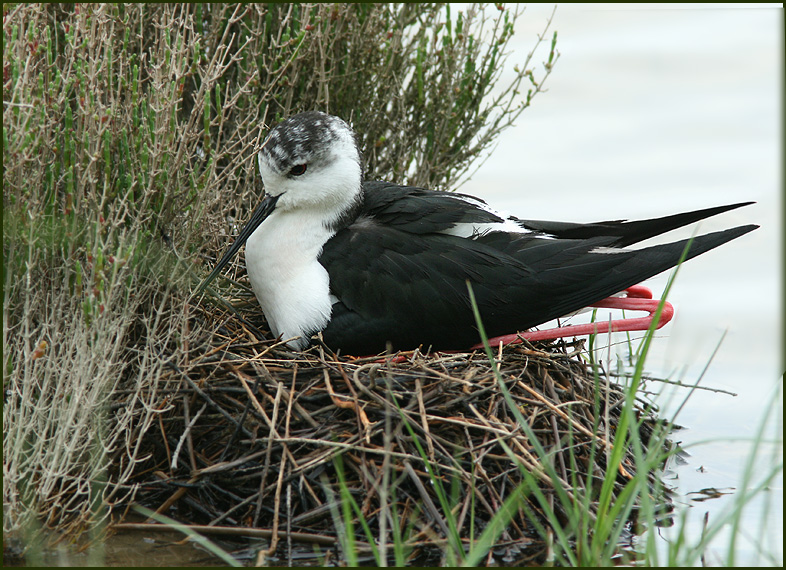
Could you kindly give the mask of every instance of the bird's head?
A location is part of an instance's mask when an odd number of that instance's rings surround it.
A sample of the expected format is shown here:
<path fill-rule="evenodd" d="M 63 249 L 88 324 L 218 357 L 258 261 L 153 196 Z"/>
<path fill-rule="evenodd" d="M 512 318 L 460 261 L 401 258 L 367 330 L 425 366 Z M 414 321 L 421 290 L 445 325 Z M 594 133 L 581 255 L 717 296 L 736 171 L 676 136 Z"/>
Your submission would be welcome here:
<path fill-rule="evenodd" d="M 258 163 L 267 196 L 277 197 L 276 210 L 287 210 L 305 208 L 319 208 L 327 217 L 334 213 L 338 217 L 349 204 L 356 200 L 361 188 L 361 172 L 360 157 L 353 130 L 341 119 L 315 110 L 290 117 L 271 130 L 258 155 Z"/>

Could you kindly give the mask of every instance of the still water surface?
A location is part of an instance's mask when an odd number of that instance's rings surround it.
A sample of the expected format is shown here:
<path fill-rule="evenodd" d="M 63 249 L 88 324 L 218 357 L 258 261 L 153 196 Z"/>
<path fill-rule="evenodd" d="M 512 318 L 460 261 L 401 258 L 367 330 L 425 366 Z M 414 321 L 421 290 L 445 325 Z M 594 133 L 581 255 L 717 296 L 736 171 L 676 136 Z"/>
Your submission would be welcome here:
<path fill-rule="evenodd" d="M 781 163 L 783 13 L 780 4 L 724 6 L 703 5 L 647 6 L 559 5 L 552 26 L 558 31 L 560 58 L 547 84 L 548 92 L 538 96 L 513 127 L 503 134 L 493 154 L 461 191 L 480 196 L 502 209 L 521 217 L 585 222 L 652 217 L 716 205 L 754 200 L 756 204 L 701 223 L 701 234 L 751 222 L 762 228 L 684 265 L 669 299 L 677 309 L 676 318 L 659 333 L 646 367 L 655 375 L 694 384 L 725 332 L 725 337 L 701 384 L 737 393 L 737 397 L 711 392 L 694 393 L 676 421 L 687 428 L 675 435 L 690 451 L 689 463 L 675 470 L 678 491 L 687 494 L 710 488 L 729 490 L 739 488 L 740 475 L 763 412 L 783 374 L 781 347 L 782 196 Z M 743 536 L 738 542 L 738 564 L 760 563 L 758 539 L 782 560 L 783 512 L 782 477 L 768 494 L 746 511 Z M 522 61 L 554 6 L 531 5 L 519 23 L 511 62 Z M 682 501 L 691 506 L 693 536 L 698 536 L 705 511 L 712 521 L 736 496 L 732 494 L 704 502 Z M 715 541 L 709 564 L 724 559 L 729 535 Z M 658 294 L 664 290 L 667 274 L 646 282 Z M 692 228 L 671 233 L 668 240 L 691 236 Z M 669 407 L 674 410 L 686 393 L 683 389 Z M 769 463 L 763 460 L 757 466 L 762 473 Z M 765 502 L 772 509 L 763 520 Z"/>

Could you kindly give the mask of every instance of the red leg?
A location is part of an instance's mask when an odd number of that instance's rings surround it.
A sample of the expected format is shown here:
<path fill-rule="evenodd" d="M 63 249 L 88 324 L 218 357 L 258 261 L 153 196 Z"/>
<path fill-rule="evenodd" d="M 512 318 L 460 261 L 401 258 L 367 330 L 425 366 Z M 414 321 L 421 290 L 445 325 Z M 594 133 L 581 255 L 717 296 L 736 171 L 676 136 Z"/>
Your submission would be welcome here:
<path fill-rule="evenodd" d="M 649 312 L 648 316 L 637 318 L 628 318 L 602 322 L 597 322 L 580 325 L 572 325 L 536 331 L 531 331 L 515 334 L 496 337 L 488 340 L 491 346 L 498 346 L 500 342 L 504 344 L 514 344 L 519 343 L 523 340 L 534 341 L 586 335 L 597 333 L 632 331 L 643 331 L 648 330 L 661 301 L 653 298 L 651 290 L 641 285 L 637 285 L 626 289 L 627 297 L 610 297 L 594 303 L 592 307 L 637 310 Z M 660 328 L 670 321 L 674 314 L 674 308 L 668 301 L 664 303 L 656 329 Z M 483 344 L 476 344 L 472 349 L 483 348 Z"/>

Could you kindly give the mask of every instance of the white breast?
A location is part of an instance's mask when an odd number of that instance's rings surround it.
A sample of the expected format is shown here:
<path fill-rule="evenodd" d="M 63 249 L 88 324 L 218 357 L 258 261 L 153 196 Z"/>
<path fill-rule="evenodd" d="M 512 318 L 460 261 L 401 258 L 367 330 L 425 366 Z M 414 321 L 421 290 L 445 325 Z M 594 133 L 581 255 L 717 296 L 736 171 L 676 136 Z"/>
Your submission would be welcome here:
<path fill-rule="evenodd" d="M 331 313 L 331 304 L 328 273 L 317 260 L 325 243 L 334 234 L 323 226 L 324 213 L 299 210 L 276 211 L 247 239 L 245 254 L 247 269 L 252 286 L 274 335 L 281 335 L 285 341 L 296 336 L 301 338 L 288 343 L 293 349 L 302 349 L 308 344 L 308 335 L 323 329 L 328 323 Z"/>

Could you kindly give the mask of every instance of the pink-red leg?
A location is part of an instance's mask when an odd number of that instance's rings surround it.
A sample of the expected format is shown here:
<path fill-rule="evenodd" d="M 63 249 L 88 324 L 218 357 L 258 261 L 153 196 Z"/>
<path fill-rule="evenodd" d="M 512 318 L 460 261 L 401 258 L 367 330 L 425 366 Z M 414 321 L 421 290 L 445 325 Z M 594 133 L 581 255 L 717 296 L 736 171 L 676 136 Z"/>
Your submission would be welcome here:
<path fill-rule="evenodd" d="M 587 335 L 599 333 L 633 331 L 648 331 L 661 300 L 653 299 L 653 294 L 650 289 L 642 285 L 635 285 L 625 290 L 626 297 L 609 297 L 591 305 L 593 307 L 635 310 L 648 312 L 647 316 L 636 318 L 628 318 L 609 321 L 567 326 L 500 336 L 489 339 L 490 346 L 498 347 L 500 343 L 504 345 L 520 343 L 524 340 L 535 341 Z M 674 314 L 674 307 L 666 301 L 663 306 L 656 329 L 660 329 L 672 319 Z M 397 355 L 389 358 L 391 362 L 403 362 L 409 358 L 404 355 Z M 482 349 L 484 344 L 478 343 L 471 349 Z M 379 362 L 383 362 L 387 359 L 380 358 Z"/>
<path fill-rule="evenodd" d="M 593 307 L 635 310 L 648 312 L 648 316 L 636 318 L 628 318 L 609 321 L 567 326 L 495 337 L 489 340 L 490 346 L 497 346 L 501 343 L 506 345 L 520 343 L 524 340 L 535 341 L 594 334 L 599 333 L 631 331 L 644 331 L 649 329 L 661 300 L 653 299 L 652 290 L 639 284 L 626 289 L 626 297 L 609 297 L 591 305 Z M 656 329 L 660 328 L 670 321 L 674 314 L 674 308 L 668 301 L 664 303 Z M 471 348 L 476 349 L 484 347 L 479 343 Z"/>

